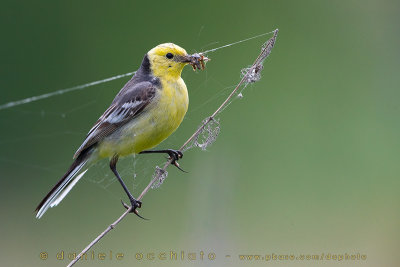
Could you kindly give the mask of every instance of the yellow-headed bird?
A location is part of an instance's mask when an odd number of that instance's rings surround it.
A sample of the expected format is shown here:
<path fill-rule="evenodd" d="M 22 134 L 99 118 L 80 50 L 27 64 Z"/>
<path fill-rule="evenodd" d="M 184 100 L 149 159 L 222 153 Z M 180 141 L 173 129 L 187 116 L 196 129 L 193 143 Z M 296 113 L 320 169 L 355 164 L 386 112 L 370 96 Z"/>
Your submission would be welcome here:
<path fill-rule="evenodd" d="M 75 160 L 67 172 L 40 203 L 36 209 L 37 213 L 36 217 L 41 218 L 48 208 L 57 206 L 84 174 L 90 165 L 102 158 L 110 158 L 110 167 L 122 186 L 129 198 L 132 206 L 132 211 L 138 215 L 136 208 L 141 207 L 141 202 L 136 200 L 129 191 L 117 171 L 116 166 L 118 158 L 135 153 L 167 153 L 178 168 L 176 161 L 184 155 L 180 151 L 171 149 L 148 151 L 147 149 L 153 148 L 164 140 L 176 130 L 182 121 L 187 110 L 189 102 L 187 88 L 180 75 L 185 65 L 191 64 L 195 70 L 201 64 L 204 69 L 204 58 L 198 54 L 190 55 L 182 48 L 172 43 L 165 43 L 151 49 L 144 57 L 141 66 L 115 97 L 110 106 L 92 127 L 83 143 L 74 155 Z"/>

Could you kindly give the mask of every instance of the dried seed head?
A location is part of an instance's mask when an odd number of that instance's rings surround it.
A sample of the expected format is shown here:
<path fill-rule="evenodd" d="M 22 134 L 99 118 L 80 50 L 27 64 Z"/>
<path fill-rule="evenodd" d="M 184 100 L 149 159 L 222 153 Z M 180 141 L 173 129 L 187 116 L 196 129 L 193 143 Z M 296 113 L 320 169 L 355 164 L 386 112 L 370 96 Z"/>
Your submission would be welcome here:
<path fill-rule="evenodd" d="M 202 126 L 201 124 L 202 129 L 194 138 L 192 142 L 187 145 L 184 149 L 184 151 L 186 151 L 194 147 L 198 147 L 202 149 L 203 151 L 205 150 L 216 141 L 220 131 L 219 119 L 211 119 L 208 123 L 206 122 L 210 119 L 208 118 L 204 120 L 203 119 Z M 208 125 L 204 126 L 203 125 L 207 124 Z"/>
<path fill-rule="evenodd" d="M 167 171 L 162 169 L 158 166 L 157 165 L 155 171 L 153 175 L 153 179 L 157 179 L 155 183 L 151 186 L 152 189 L 159 188 L 167 177 L 168 176 L 168 172 Z"/>

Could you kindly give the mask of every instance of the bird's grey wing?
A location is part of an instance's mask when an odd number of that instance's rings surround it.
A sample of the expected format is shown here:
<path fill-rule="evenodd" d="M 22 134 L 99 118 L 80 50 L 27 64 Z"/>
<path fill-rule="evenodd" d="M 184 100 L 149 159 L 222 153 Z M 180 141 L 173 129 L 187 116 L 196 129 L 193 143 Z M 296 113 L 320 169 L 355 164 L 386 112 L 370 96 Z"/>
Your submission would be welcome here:
<path fill-rule="evenodd" d="M 97 121 L 88 133 L 86 138 L 75 154 L 74 158 L 78 157 L 81 152 L 97 143 L 113 133 L 119 128 L 141 114 L 144 109 L 154 98 L 157 88 L 150 82 L 144 82 L 146 81 L 133 84 L 128 83 L 117 95 L 110 106 Z"/>

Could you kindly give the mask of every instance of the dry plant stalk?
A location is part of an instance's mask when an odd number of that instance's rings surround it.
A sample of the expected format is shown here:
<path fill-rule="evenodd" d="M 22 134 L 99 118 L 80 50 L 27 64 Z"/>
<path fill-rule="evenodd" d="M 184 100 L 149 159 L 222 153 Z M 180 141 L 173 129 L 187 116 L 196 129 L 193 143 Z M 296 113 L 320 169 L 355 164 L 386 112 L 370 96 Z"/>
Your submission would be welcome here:
<path fill-rule="evenodd" d="M 263 62 L 269 55 L 275 43 L 278 32 L 278 28 L 273 32 L 273 36 L 262 46 L 261 52 L 250 67 L 242 69 L 242 77 L 241 79 L 234 89 L 226 99 L 211 116 L 207 117 L 189 139 L 183 144 L 179 150 L 182 151 L 188 148 L 189 144 L 197 139 L 202 132 L 206 129 L 206 126 L 213 122 L 219 123 L 214 119 L 232 99 L 243 85 L 246 86 L 250 83 L 257 82 L 261 77 L 260 73 L 263 68 Z M 113 229 L 132 211 L 132 207 L 129 207 L 118 219 L 111 224 L 100 234 L 86 247 L 82 251 L 78 256 L 67 265 L 67 267 L 72 266 L 80 260 L 83 254 L 84 254 L 104 237 L 109 232 Z M 171 159 L 164 164 L 163 168 L 156 167 L 156 171 L 153 178 L 139 196 L 136 200 L 141 200 L 145 195 L 153 186 L 156 182 L 165 179 L 167 173 L 166 169 L 171 163 Z"/>

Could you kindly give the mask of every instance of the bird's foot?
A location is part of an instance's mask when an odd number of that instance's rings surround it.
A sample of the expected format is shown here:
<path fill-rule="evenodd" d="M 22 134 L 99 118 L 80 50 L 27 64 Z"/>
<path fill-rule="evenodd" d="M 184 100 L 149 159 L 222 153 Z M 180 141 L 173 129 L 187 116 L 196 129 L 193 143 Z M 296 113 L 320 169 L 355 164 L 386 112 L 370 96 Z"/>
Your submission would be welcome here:
<path fill-rule="evenodd" d="M 171 164 L 172 164 L 177 167 L 177 168 L 183 172 L 187 173 L 187 172 L 183 170 L 180 166 L 177 161 L 182 158 L 183 158 L 183 154 L 182 152 L 178 150 L 169 149 L 165 151 L 169 156 L 169 160 L 171 160 Z"/>
<path fill-rule="evenodd" d="M 131 206 L 130 206 L 121 200 L 122 205 L 127 209 L 130 209 L 130 213 L 134 213 L 135 214 L 142 219 L 147 220 L 149 220 L 139 215 L 137 208 L 141 208 L 142 202 L 133 198 L 130 199 Z"/>
<path fill-rule="evenodd" d="M 183 158 L 183 154 L 180 150 L 168 149 L 166 150 L 146 150 L 139 152 L 139 154 L 143 154 L 158 153 L 165 153 L 169 155 L 169 158 L 168 158 L 174 166 L 175 166 L 180 170 L 184 172 L 187 172 L 180 168 L 180 167 L 178 163 L 176 162 L 180 159 Z"/>

